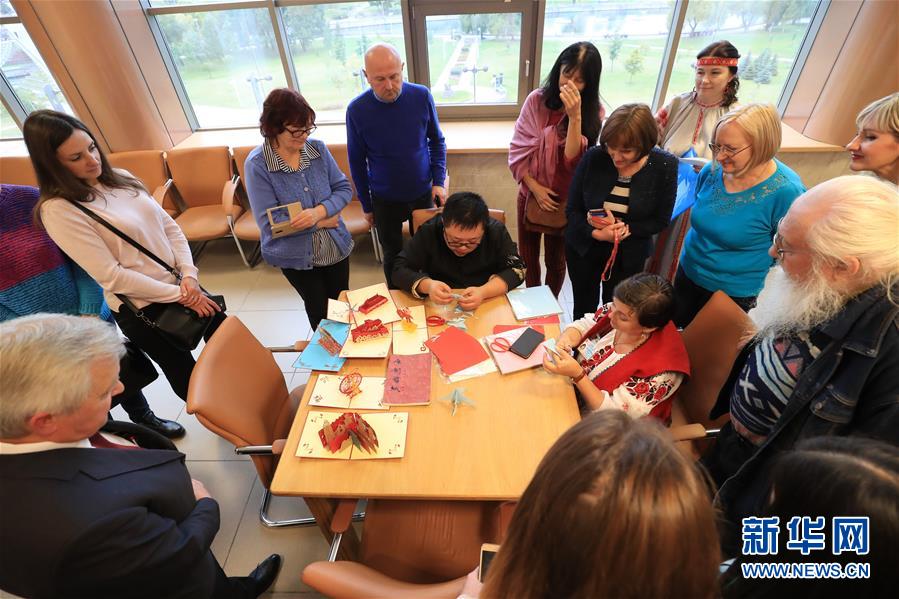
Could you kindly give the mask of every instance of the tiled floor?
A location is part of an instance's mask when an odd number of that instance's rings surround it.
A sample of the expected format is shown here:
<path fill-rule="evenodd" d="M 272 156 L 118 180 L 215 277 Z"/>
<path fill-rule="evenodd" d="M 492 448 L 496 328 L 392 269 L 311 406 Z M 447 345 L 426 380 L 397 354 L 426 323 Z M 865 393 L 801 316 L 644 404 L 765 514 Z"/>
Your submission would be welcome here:
<path fill-rule="evenodd" d="M 204 482 L 221 507 L 221 528 L 212 546 L 213 551 L 229 575 L 245 575 L 262 559 L 274 551 L 283 555 L 284 565 L 269 597 L 284 599 L 291 597 L 314 597 L 319 596 L 300 582 L 300 574 L 307 563 L 326 558 L 327 545 L 316 527 L 267 529 L 257 520 L 262 490 L 249 459 L 233 454 L 233 446 L 207 430 L 192 416 L 185 412 L 183 402 L 174 395 L 164 378 L 160 378 L 144 390 L 154 411 L 162 417 L 177 420 L 187 428 L 187 435 L 177 442 L 179 450 L 185 453 L 191 474 Z M 266 346 L 288 345 L 310 336 L 310 330 L 301 299 L 277 269 L 261 264 L 252 269 L 244 267 L 230 239 L 207 244 L 199 260 L 200 278 L 205 288 L 225 295 L 229 314 L 237 315 Z M 356 288 L 383 281 L 382 267 L 375 262 L 369 238 L 359 239 L 351 259 L 350 286 Z M 275 354 L 290 389 L 302 384 L 309 378 L 309 371 L 293 369 L 296 354 Z M 286 518 L 308 514 L 300 501 L 286 498 L 275 498 L 271 508 L 275 517 Z M 572 308 L 570 283 L 567 279 L 560 300 L 567 316 Z M 124 412 L 117 407 L 113 415 L 119 419 L 126 419 Z"/>

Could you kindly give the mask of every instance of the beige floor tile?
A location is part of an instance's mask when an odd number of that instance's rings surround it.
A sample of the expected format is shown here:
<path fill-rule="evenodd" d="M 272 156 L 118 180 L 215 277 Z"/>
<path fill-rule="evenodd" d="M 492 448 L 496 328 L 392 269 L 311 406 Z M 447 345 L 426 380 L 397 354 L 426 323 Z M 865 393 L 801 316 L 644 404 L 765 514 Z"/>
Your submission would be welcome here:
<path fill-rule="evenodd" d="M 287 373 L 292 373 L 296 370 L 293 365 L 300 355 L 300 352 L 273 352 L 272 355 L 282 372 Z"/>
<path fill-rule="evenodd" d="M 258 519 L 258 511 L 264 491 L 258 481 L 254 486 L 241 520 L 227 562 L 223 565 L 226 573 L 233 576 L 244 575 L 249 572 L 263 559 L 272 553 L 280 553 L 284 561 L 281 572 L 273 587 L 274 592 L 294 592 L 312 591 L 299 580 L 303 569 L 310 562 L 327 559 L 328 545 L 317 526 L 273 528 L 266 528 Z M 309 514 L 299 499 L 282 497 L 273 499 L 270 515 L 279 518 L 295 518 Z"/>
<path fill-rule="evenodd" d="M 263 345 L 268 346 L 283 346 L 292 345 L 297 339 L 306 339 L 310 332 L 310 326 L 305 312 L 298 310 L 263 310 L 261 311 L 240 311 L 237 315 Z"/>
<path fill-rule="evenodd" d="M 218 502 L 220 511 L 220 527 L 211 548 L 219 563 L 225 563 L 231 550 L 241 517 L 246 507 L 257 473 L 250 461 L 239 462 L 219 461 L 197 461 L 187 460 L 186 465 L 192 477 L 202 482 L 214 499 Z"/>
<path fill-rule="evenodd" d="M 259 276 L 247 297 L 241 309 L 245 311 L 264 310 L 304 310 L 303 300 L 283 275 L 279 269 L 266 266 L 257 267 L 260 271 Z"/>

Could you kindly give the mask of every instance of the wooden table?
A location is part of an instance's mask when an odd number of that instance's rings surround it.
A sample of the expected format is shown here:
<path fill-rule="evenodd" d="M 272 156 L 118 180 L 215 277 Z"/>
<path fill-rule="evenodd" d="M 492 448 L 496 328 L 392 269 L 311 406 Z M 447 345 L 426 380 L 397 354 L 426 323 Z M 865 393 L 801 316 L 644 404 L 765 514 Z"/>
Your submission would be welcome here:
<path fill-rule="evenodd" d="M 348 461 L 296 458 L 296 450 L 309 407 L 307 402 L 318 374 L 310 378 L 271 486 L 273 494 L 303 496 L 324 533 L 333 512 L 334 502 L 314 498 L 369 498 L 471 500 L 516 500 L 525 489 L 542 457 L 556 439 L 580 418 L 569 380 L 535 368 L 504 376 L 498 372 L 450 385 L 435 363 L 432 370 L 430 406 L 391 407 L 391 410 L 409 412 L 406 449 L 402 459 Z M 468 332 L 478 338 L 491 334 L 495 324 L 513 324 L 517 322 L 504 295 L 484 303 L 467 322 Z M 364 376 L 384 376 L 387 359 L 348 359 L 341 372 L 357 369 Z M 450 403 L 442 400 L 455 388 L 464 388 L 466 396 L 474 400 L 477 406 L 462 405 L 452 417 Z M 397 306 L 418 305 L 422 302 L 401 291 L 392 291 Z M 558 336 L 559 325 L 544 325 L 548 336 Z M 428 335 L 432 336 L 446 327 L 429 327 Z M 427 315 L 433 314 L 432 307 L 426 306 Z"/>

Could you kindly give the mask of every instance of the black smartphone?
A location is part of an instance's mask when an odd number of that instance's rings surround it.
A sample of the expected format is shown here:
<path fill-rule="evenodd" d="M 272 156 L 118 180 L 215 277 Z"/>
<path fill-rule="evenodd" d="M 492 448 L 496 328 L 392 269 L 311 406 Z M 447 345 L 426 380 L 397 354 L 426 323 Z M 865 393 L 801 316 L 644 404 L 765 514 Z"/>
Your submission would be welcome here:
<path fill-rule="evenodd" d="M 530 327 L 528 327 L 514 343 L 510 347 L 509 351 L 522 358 L 528 359 L 534 351 L 545 338 L 544 334 Z"/>
<path fill-rule="evenodd" d="M 478 578 L 479 576 L 479 582 L 483 583 L 486 579 L 488 569 L 499 548 L 499 545 L 487 543 L 483 543 L 481 547 L 479 569 Z"/>

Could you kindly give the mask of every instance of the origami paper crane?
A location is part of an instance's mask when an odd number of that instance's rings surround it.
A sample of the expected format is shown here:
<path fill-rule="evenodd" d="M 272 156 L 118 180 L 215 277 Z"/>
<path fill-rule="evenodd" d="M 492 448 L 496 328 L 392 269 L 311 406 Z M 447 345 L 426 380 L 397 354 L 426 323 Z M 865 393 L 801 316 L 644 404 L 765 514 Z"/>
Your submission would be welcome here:
<path fill-rule="evenodd" d="M 474 401 L 464 395 L 464 388 L 455 388 L 452 393 L 440 399 L 451 403 L 452 411 L 451 415 L 454 416 L 458 407 L 465 404 L 475 407 L 476 405 Z"/>

